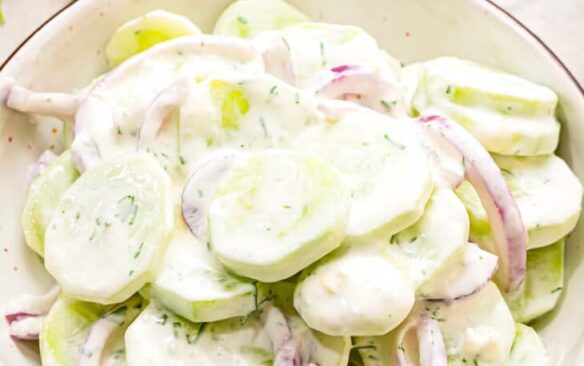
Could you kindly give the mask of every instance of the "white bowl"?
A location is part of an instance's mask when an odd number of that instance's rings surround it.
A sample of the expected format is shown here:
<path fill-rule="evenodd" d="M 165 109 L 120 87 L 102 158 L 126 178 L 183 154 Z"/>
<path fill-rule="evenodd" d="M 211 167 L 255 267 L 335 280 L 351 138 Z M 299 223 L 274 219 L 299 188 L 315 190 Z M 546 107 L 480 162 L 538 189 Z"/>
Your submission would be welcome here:
<path fill-rule="evenodd" d="M 499 8 L 485 0 L 290 0 L 293 4 L 316 20 L 361 26 L 376 37 L 381 46 L 405 63 L 447 55 L 470 59 L 520 75 L 551 87 L 560 95 L 560 117 L 563 122 L 560 152 L 584 182 L 584 91 L 552 52 L 524 27 Z M 230 0 L 85 0 L 76 2 L 46 24 L 5 64 L 0 74 L 14 77 L 18 83 L 36 90 L 69 91 L 85 85 L 94 77 L 107 69 L 102 50 L 113 31 L 125 21 L 158 7 L 186 15 L 207 31 L 211 30 L 215 20 Z M 42 151 L 51 147 L 59 149 L 58 133 L 52 133 L 53 125 L 32 125 L 26 117 L 0 107 L 0 254 L 0 307 L 10 298 L 23 292 L 40 293 L 49 288 L 52 281 L 43 268 L 41 260 L 24 245 L 20 225 L 20 214 L 27 190 L 25 179 L 27 167 Z M 584 308 L 581 301 L 584 296 L 584 243 L 583 239 L 584 227 L 581 222 L 568 242 L 566 265 L 566 288 L 560 304 L 554 312 L 538 322 L 537 327 L 552 355 L 564 365 L 584 365 Z M 38 365 L 39 359 L 32 344 L 14 343 L 7 335 L 5 322 L 0 320 L 0 365 Z"/>

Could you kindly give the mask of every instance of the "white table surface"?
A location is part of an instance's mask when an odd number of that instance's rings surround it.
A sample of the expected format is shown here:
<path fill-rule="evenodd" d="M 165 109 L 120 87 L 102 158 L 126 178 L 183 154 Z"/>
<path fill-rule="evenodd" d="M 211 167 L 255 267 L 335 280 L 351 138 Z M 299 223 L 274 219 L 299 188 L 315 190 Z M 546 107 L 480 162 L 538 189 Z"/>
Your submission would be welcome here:
<path fill-rule="evenodd" d="M 580 82 L 584 86 L 584 0 L 496 0 L 494 1 L 506 9 L 536 33 L 550 48 L 556 52 Z M 51 15 L 67 4 L 75 0 L 0 0 L 0 4 L 4 13 L 5 24 L 0 27 L 0 63 L 37 27 Z"/>

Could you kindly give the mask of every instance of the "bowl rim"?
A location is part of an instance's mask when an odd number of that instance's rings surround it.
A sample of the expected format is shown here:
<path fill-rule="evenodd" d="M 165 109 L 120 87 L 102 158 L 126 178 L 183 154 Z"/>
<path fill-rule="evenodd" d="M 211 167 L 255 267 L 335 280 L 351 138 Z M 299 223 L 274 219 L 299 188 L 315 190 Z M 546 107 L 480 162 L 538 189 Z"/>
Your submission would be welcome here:
<path fill-rule="evenodd" d="M 470 0 L 478 3 L 482 2 L 488 6 L 494 11 L 507 18 L 525 31 L 528 36 L 535 40 L 563 71 L 566 74 L 578 91 L 584 102 L 584 87 L 577 79 L 572 72 L 562 60 L 550 46 L 544 42 L 542 38 L 516 17 L 492 0 Z M 57 18 L 68 9 L 78 3 L 74 1 L 67 4 L 50 16 L 27 36 L 9 55 L 0 65 L 0 72 L 4 69 L 22 48 L 38 33 L 46 26 Z"/>

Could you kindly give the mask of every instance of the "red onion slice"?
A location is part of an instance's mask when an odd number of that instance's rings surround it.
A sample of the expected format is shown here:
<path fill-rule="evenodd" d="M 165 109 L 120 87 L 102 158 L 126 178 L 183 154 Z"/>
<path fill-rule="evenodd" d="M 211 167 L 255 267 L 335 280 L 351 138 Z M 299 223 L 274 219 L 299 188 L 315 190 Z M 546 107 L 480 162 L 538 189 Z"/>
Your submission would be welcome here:
<path fill-rule="evenodd" d="M 359 65 L 342 65 L 333 68 L 323 76 L 316 89 L 316 94 L 333 99 L 339 99 L 351 101 L 379 112 L 395 116 L 405 116 L 402 99 L 397 88 L 392 81 L 388 79 L 385 75 L 377 73 L 370 69 Z"/>
<path fill-rule="evenodd" d="M 291 85 L 296 85 L 296 78 L 289 46 L 283 38 L 280 38 L 276 40 L 264 51 L 262 56 L 266 72 L 286 82 Z"/>
<path fill-rule="evenodd" d="M 122 326 L 125 319 L 125 315 L 127 311 L 127 307 L 123 306 L 99 319 L 93 324 L 87 336 L 77 363 L 77 366 L 99 366 L 101 363 L 101 356 L 108 340 L 115 330 Z"/>
<path fill-rule="evenodd" d="M 287 318 L 279 309 L 271 304 L 267 304 L 264 308 L 264 323 L 265 329 L 272 342 L 275 354 L 273 366 L 302 366 L 304 357 L 298 340 L 294 335 L 291 329 Z"/>
<path fill-rule="evenodd" d="M 9 333 L 11 337 L 22 340 L 38 340 L 42 326 L 45 316 L 39 315 L 29 315 L 13 321 L 9 324 Z"/>
<path fill-rule="evenodd" d="M 9 324 L 18 319 L 31 316 L 39 316 L 46 315 L 56 300 L 61 290 L 59 286 L 54 286 L 45 294 L 38 296 L 27 294 L 20 296 L 9 301 L 5 309 L 5 319 Z"/>
<path fill-rule="evenodd" d="M 185 222 L 195 237 L 204 242 L 207 242 L 207 215 L 210 202 L 217 185 L 228 173 L 234 163 L 241 153 L 229 150 L 224 150 L 210 155 L 189 178 L 182 193 L 182 215 Z"/>
<path fill-rule="evenodd" d="M 526 268 L 526 258 L 527 236 L 520 213 L 500 170 L 484 147 L 468 132 L 459 125 L 442 116 L 432 115 L 421 117 L 418 121 L 428 127 L 434 129 L 453 145 L 464 157 L 466 179 L 474 186 L 487 212 L 496 243 L 496 253 L 499 257 L 499 268 L 496 277 L 503 290 L 508 293 L 513 293 L 520 289 L 524 279 Z"/>
<path fill-rule="evenodd" d="M 444 340 L 440 329 L 438 323 L 422 310 L 413 312 L 401 327 L 395 339 L 395 366 L 411 366 L 418 364 L 421 366 L 447 366 L 447 355 Z M 419 358 L 416 363 L 412 361 L 412 356 L 417 354 Z M 413 348 L 417 348 L 417 353 Z"/>
<path fill-rule="evenodd" d="M 183 78 L 172 84 L 158 95 L 146 113 L 142 126 L 139 133 L 138 144 L 138 148 L 149 146 L 155 143 L 157 137 L 164 123 L 172 113 L 178 109 L 184 102 L 188 95 L 188 91 L 194 83 L 190 78 Z"/>
<path fill-rule="evenodd" d="M 463 298 L 471 295 L 482 289 L 495 274 L 498 264 L 498 259 L 495 255 L 481 249 L 475 244 L 470 243 L 461 248 L 462 253 L 456 253 L 454 258 L 455 264 L 451 260 L 428 281 L 422 285 L 418 291 L 424 300 L 441 301 L 451 301 Z"/>
<path fill-rule="evenodd" d="M 9 301 L 6 307 L 4 316 L 9 326 L 10 335 L 18 339 L 29 340 L 38 339 L 44 317 L 49 311 L 56 300 L 60 292 L 60 287 L 55 286 L 45 294 L 38 296 L 27 294 L 20 296 Z"/>
<path fill-rule="evenodd" d="M 421 315 L 416 328 L 416 332 L 419 342 L 419 353 L 420 357 L 419 362 L 420 366 L 447 366 L 447 355 L 443 337 L 437 321 L 431 318 L 426 314 Z"/>
<path fill-rule="evenodd" d="M 101 161 L 102 157 L 100 149 L 106 149 L 110 146 L 115 146 L 115 137 L 113 115 L 111 108 L 104 101 L 97 97 L 93 96 L 89 96 L 84 100 L 75 116 L 75 138 L 71 147 L 72 159 L 78 171 L 82 173 L 90 167 L 95 165 Z M 98 147 L 96 140 L 101 141 L 101 146 Z"/>
<path fill-rule="evenodd" d="M 464 168 L 462 163 L 463 159 L 459 151 L 454 148 L 451 144 L 434 131 L 426 128 L 417 128 L 418 134 L 429 159 L 434 178 L 437 184 L 442 184 L 451 188 L 456 188 L 462 184 L 464 180 Z"/>
<path fill-rule="evenodd" d="M 80 97 L 76 95 L 60 93 L 54 93 L 34 92 L 19 86 L 11 87 L 7 97 L 6 104 L 9 108 L 25 113 L 30 113 L 61 118 L 72 118 L 75 114 L 80 104 Z"/>
<path fill-rule="evenodd" d="M 154 55 L 165 52 L 170 52 L 193 53 L 229 58 L 243 62 L 248 62 L 261 57 L 260 51 L 249 41 L 240 38 L 211 35 L 197 35 L 195 36 L 181 37 L 160 43 L 137 55 L 129 59 L 111 71 L 102 81 L 98 83 L 90 93 L 90 95 L 97 92 L 106 91 L 111 84 L 117 82 L 119 79 Z"/>

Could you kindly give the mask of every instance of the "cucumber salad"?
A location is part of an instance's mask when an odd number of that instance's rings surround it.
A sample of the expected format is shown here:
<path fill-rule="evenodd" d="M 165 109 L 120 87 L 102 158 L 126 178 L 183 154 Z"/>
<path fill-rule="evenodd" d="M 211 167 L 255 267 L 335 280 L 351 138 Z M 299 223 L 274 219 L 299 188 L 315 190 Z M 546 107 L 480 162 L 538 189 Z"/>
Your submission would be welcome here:
<path fill-rule="evenodd" d="M 46 296 L 23 295 L 10 301 L 5 315 L 12 338 L 39 341 L 42 365 L 113 366 L 243 365 L 312 366 L 551 366 L 554 361 L 530 323 L 555 307 L 563 291 L 564 241 L 579 220 L 582 186 L 565 162 L 555 154 L 561 126 L 556 117 L 557 95 L 547 87 L 466 60 L 444 57 L 409 65 L 400 64 L 359 27 L 314 22 L 282 0 L 239 0 L 226 8 L 209 34 L 182 15 L 156 10 L 125 23 L 113 34 L 104 52 L 111 68 L 85 88 L 71 93 L 47 93 L 27 89 L 5 80 L 6 106 L 19 112 L 60 118 L 64 125 L 65 152 L 43 154 L 31 170 L 28 197 L 21 216 L 26 243 L 42 260 L 57 284 Z"/>

